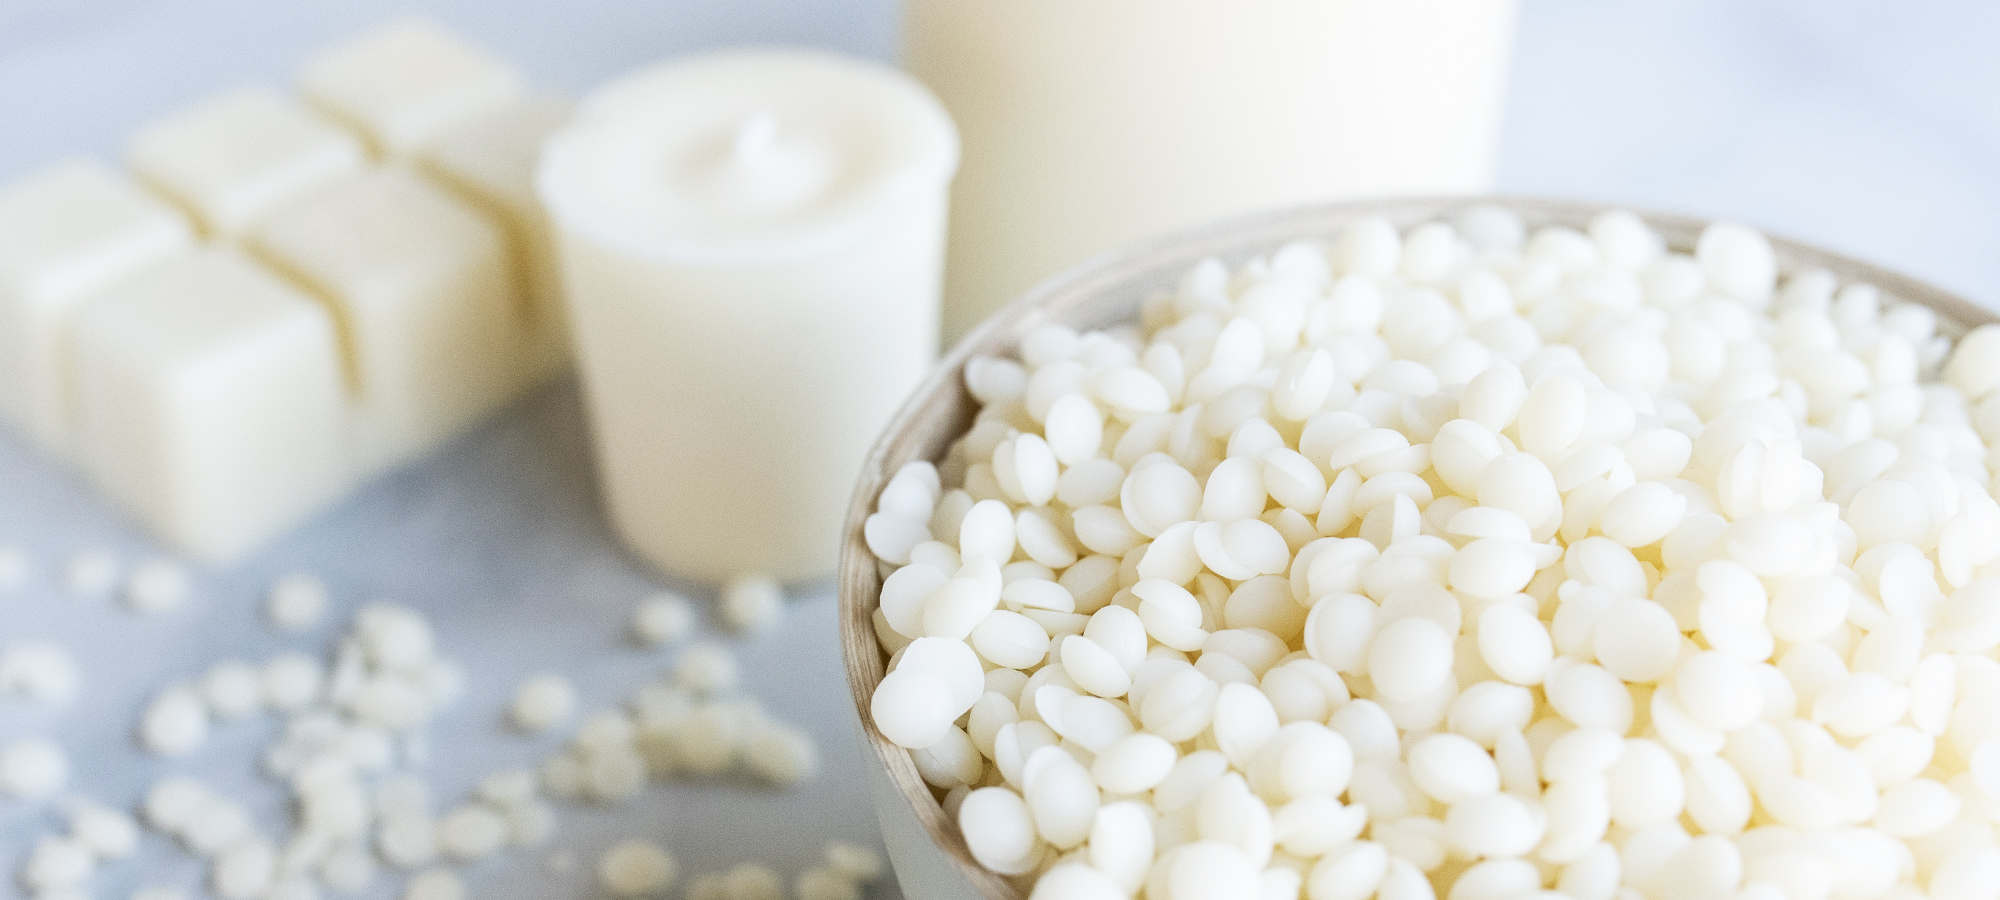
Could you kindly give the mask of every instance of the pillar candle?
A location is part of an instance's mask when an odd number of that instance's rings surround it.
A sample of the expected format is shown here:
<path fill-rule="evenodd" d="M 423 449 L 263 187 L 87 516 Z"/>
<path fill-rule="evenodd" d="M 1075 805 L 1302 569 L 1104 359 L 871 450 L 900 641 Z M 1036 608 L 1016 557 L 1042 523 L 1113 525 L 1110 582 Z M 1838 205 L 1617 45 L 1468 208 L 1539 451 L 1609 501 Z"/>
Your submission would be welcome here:
<path fill-rule="evenodd" d="M 553 224 L 604 500 L 614 527 L 635 554 L 664 570 L 713 581 L 752 571 L 795 582 L 833 573 L 848 496 L 868 446 L 935 359 L 947 188 L 959 157 L 955 128 L 935 98 L 907 76 L 878 65 L 802 51 L 738 51 L 675 62 L 631 75 L 586 98 L 575 119 L 544 145 L 537 188 Z"/>
<path fill-rule="evenodd" d="M 1511 0 L 1008 0 L 905 0 L 905 62 L 942 98 L 961 129 L 966 153 L 954 191 L 945 309 L 945 335 L 952 340 L 1034 283 L 1096 253 L 1152 234 L 1261 208 L 1363 196 L 1482 191 L 1488 189 L 1514 13 Z"/>

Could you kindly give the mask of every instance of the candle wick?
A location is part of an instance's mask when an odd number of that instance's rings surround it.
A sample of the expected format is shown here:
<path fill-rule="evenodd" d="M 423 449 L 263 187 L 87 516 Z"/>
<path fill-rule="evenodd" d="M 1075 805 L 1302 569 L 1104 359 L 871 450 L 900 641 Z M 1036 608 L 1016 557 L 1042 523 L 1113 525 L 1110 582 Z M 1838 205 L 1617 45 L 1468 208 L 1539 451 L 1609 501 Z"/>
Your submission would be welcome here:
<path fill-rule="evenodd" d="M 764 155 L 773 145 L 777 136 L 779 125 L 777 117 L 770 112 L 759 112 L 747 119 L 737 131 L 733 144 L 733 155 L 740 160 L 748 160 Z"/>

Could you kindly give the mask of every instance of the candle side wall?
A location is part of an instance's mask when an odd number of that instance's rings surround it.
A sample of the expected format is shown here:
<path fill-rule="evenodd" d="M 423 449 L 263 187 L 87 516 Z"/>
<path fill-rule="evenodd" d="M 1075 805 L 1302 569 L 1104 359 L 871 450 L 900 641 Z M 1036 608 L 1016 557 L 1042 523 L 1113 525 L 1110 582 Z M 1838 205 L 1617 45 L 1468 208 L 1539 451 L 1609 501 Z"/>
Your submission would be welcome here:
<path fill-rule="evenodd" d="M 829 576 L 835 569 L 845 503 L 869 446 L 906 396 L 920 382 L 936 358 L 945 202 L 941 191 L 884 220 L 892 223 L 851 247 L 795 263 L 752 267 L 666 264 L 610 249 L 575 229 L 559 229 L 559 246 L 604 500 L 617 530 L 635 554 L 662 570 L 714 581 L 754 571 L 792 582 Z"/>
<path fill-rule="evenodd" d="M 1049 0 L 971 3 L 960 0 L 905 0 L 905 63 L 940 96 L 962 129 L 964 161 L 955 187 L 944 327 L 948 343 L 1038 280 L 1101 251 L 1163 231 L 1262 208 L 1355 197 L 1485 191 L 1490 185 L 1514 13 L 1512 0 L 1241 0 L 1117 0 L 1080 4 Z"/>

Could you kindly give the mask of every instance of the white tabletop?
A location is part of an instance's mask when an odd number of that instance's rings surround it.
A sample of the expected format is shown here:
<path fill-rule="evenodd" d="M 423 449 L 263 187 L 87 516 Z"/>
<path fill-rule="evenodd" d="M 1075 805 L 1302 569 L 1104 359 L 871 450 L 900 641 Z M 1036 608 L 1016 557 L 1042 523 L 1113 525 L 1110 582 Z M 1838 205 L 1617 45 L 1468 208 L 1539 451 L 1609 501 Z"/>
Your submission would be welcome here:
<path fill-rule="evenodd" d="M 72 708 L 55 714 L 0 700 L 0 737 L 49 733 L 72 753 L 78 792 L 127 805 L 159 774 L 190 770 L 257 801 L 261 823 L 274 831 L 286 815 L 250 761 L 273 724 L 230 725 L 190 761 L 161 762 L 132 747 L 130 727 L 149 692 L 223 657 L 262 659 L 282 649 L 317 649 L 333 638 L 340 617 L 306 638 L 281 639 L 258 622 L 255 599 L 274 575 L 301 568 L 326 576 L 343 611 L 375 597 L 415 604 L 435 618 L 442 648 L 470 672 L 469 693 L 436 722 L 429 775 L 442 798 L 453 800 L 487 771 L 534 761 L 554 744 L 507 735 L 498 710 L 519 678 L 545 669 L 574 676 L 593 706 L 615 703 L 672 660 L 623 640 L 626 612 L 653 583 L 614 548 L 598 515 L 574 388 L 561 382 L 436 457 L 372 486 L 237 570 L 202 574 L 191 608 L 157 619 L 138 619 L 106 599 L 71 599 L 49 581 L 68 552 L 101 545 L 131 560 L 148 547 L 70 475 L 0 436 L 0 543 L 28 546 L 43 571 L 22 593 L 0 596 L 0 640 L 51 636 L 69 643 L 85 663 L 86 692 Z M 2000 307 L 2000 62 L 1987 45 L 2000 28 L 2000 6 L 1968 0 L 1915 5 L 1689 0 L 1666 5 L 1527 0 L 1498 188 L 1734 218 L 1853 253 Z M 221 88 L 255 79 L 280 85 L 306 52 L 410 8 L 436 16 L 520 64 L 535 85 L 572 93 L 640 63 L 699 48 L 748 43 L 804 43 L 888 59 L 894 48 L 895 5 L 887 0 L 601 0 L 558 3 L 210 0 L 8 0 L 0 5 L 0 179 L 77 151 L 112 158 L 135 123 Z M 617 810 L 564 809 L 560 846 L 589 859 L 619 836 L 646 835 L 672 846 L 696 873 L 756 859 L 796 873 L 830 836 L 873 840 L 849 703 L 839 670 L 831 593 L 823 590 L 797 601 L 779 630 L 738 646 L 754 692 L 781 717 L 808 725 L 827 756 L 821 778 L 799 790 L 773 791 L 735 782 L 676 784 Z M 467 871 L 476 897 L 581 897 L 587 872 L 549 873 L 543 852 L 487 862 Z M 95 895 L 118 899 L 142 880 L 197 885 L 199 864 L 152 836 L 140 858 L 101 873 Z M 51 811 L 0 801 L 0 898 L 17 890 L 11 874 L 33 837 L 56 826 Z M 366 896 L 394 896 L 387 879 Z"/>

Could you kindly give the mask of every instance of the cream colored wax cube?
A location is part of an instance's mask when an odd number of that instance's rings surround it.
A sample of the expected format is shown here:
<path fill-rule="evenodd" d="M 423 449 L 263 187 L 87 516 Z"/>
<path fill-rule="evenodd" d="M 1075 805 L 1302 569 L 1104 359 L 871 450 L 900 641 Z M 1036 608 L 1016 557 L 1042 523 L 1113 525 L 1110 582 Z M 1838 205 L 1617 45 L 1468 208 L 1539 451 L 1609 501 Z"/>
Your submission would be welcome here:
<path fill-rule="evenodd" d="M 300 88 L 309 101 L 365 133 L 380 152 L 393 156 L 407 156 L 444 130 L 500 106 L 520 93 L 520 79 L 510 67 L 470 46 L 434 24 L 413 20 L 390 25 L 350 43 L 329 49 L 308 61 L 301 74 Z"/>
<path fill-rule="evenodd" d="M 0 417 L 6 418 L 46 450 L 59 453 L 68 450 L 70 427 L 67 322 L 76 305 L 88 296 L 138 268 L 186 249 L 192 242 L 192 230 L 183 217 L 124 178 L 96 164 L 81 161 L 56 164 L 0 192 Z"/>
<path fill-rule="evenodd" d="M 361 171 L 368 154 L 358 138 L 297 103 L 262 89 L 246 89 L 221 96 L 146 128 L 133 141 L 127 158 L 137 176 L 185 208 L 209 234 L 234 238 L 276 207 L 337 179 Z"/>
<path fill-rule="evenodd" d="M 532 384 L 568 366 L 570 358 L 567 315 L 563 302 L 561 275 L 548 221 L 534 188 L 534 171 L 544 139 L 570 118 L 575 104 L 566 98 L 538 95 L 525 97 L 447 131 L 425 149 L 420 158 L 428 171 L 500 221 L 509 231 L 524 288 L 525 314 L 530 329 L 523 359 L 523 382 Z"/>
<path fill-rule="evenodd" d="M 103 491 L 182 553 L 223 562 L 251 549 L 340 493 L 347 479 L 344 420 L 345 386 L 332 319 L 323 306 L 233 249 L 205 248 L 147 267 L 81 306 L 74 323 L 79 441 L 86 470 Z"/>
<path fill-rule="evenodd" d="M 347 180 L 272 216 L 250 239 L 258 252 L 329 301 L 340 326 L 356 392 L 354 410 L 356 461 L 364 472 L 376 471 L 419 456 L 498 407 L 520 382 L 514 368 L 521 342 L 518 293 L 503 234 L 494 224 L 443 189 L 409 170 L 392 167 Z"/>

